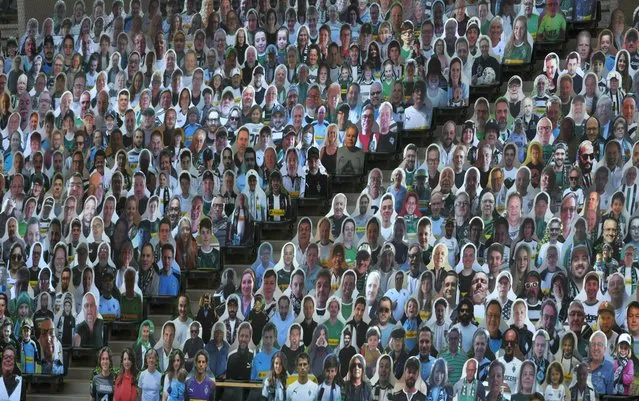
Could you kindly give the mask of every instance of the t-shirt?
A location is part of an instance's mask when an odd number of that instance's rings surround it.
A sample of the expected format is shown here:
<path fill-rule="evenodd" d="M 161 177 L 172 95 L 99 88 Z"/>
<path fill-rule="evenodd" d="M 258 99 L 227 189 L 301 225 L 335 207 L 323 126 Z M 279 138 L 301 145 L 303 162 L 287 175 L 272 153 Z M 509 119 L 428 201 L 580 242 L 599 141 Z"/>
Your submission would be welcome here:
<path fill-rule="evenodd" d="M 586 323 L 592 327 L 595 322 L 596 324 L 598 316 L 598 311 L 601 300 L 597 300 L 594 304 L 591 305 L 586 302 L 582 302 L 584 307 L 585 319 Z"/>
<path fill-rule="evenodd" d="M 432 113 L 432 109 L 425 108 L 419 110 L 412 106 L 407 108 L 405 112 L 405 119 L 404 128 L 407 130 L 413 130 L 426 129 L 430 127 Z"/>
<path fill-rule="evenodd" d="M 189 328 L 193 320 L 189 317 L 185 322 L 181 321 L 179 317 L 173 320 L 175 327 L 175 341 L 182 346 L 185 341 L 189 338 Z"/>
<path fill-rule="evenodd" d="M 339 345 L 340 338 L 342 331 L 344 327 L 344 323 L 337 318 L 334 324 L 329 320 L 324 322 L 325 327 L 326 325 L 328 338 L 327 339 L 329 347 L 333 349 Z"/>
<path fill-rule="evenodd" d="M 185 389 L 185 384 L 177 380 L 177 378 L 172 378 L 169 389 L 169 396 L 168 401 L 183 401 L 184 397 Z"/>
<path fill-rule="evenodd" d="M 544 397 L 546 401 L 562 401 L 565 399 L 566 393 L 565 389 L 566 390 L 564 385 L 560 385 L 557 389 L 553 388 L 553 386 L 549 385 L 545 388 L 544 395 Z"/>
<path fill-rule="evenodd" d="M 353 175 L 360 175 L 363 173 L 365 153 L 361 149 L 357 148 L 353 151 L 350 150 L 344 146 L 339 148 L 337 152 L 337 174 L 346 176 Z"/>
<path fill-rule="evenodd" d="M 561 39 L 560 34 L 561 31 L 565 32 L 566 28 L 566 20 L 560 13 L 556 13 L 555 16 L 545 15 L 540 23 L 538 33 L 542 33 L 544 36 L 544 40 L 548 42 L 551 41 L 558 41 Z"/>
<path fill-rule="evenodd" d="M 269 355 L 263 351 L 258 352 L 254 358 L 251 370 L 251 380 L 257 380 L 262 381 L 267 377 L 270 372 L 271 362 L 274 353 L 278 351 L 277 349 L 273 349 L 273 350 Z"/>
<path fill-rule="evenodd" d="M 506 63 L 510 62 L 514 63 L 521 62 L 528 62 L 531 56 L 532 50 L 529 43 L 525 42 L 518 46 L 513 46 L 509 52 L 504 54 L 505 61 Z"/>
<path fill-rule="evenodd" d="M 191 377 L 193 378 L 188 379 L 186 383 L 185 401 L 213 401 L 215 398 L 215 384 L 211 378 L 207 377 L 200 383 L 197 381 L 195 377 Z"/>
<path fill-rule="evenodd" d="M 124 295 L 122 295 L 120 304 L 121 310 L 121 320 L 130 320 L 135 321 L 139 320 L 142 316 L 142 300 L 139 294 L 135 293 L 133 298 L 129 299 Z"/>
<path fill-rule="evenodd" d="M 179 281 L 175 275 L 173 274 L 166 275 L 161 273 L 159 283 L 158 295 L 165 296 L 177 296 L 179 289 Z"/>
<path fill-rule="evenodd" d="M 106 376 L 99 374 L 94 376 L 91 383 L 90 392 L 92 397 L 97 401 L 109 401 L 113 400 L 114 387 L 113 383 L 114 379 L 112 375 Z"/>
<path fill-rule="evenodd" d="M 23 373 L 28 374 L 33 374 L 37 372 L 35 372 L 36 362 L 39 362 L 39 354 L 38 349 L 35 342 L 32 340 L 24 341 L 19 341 L 20 361 L 20 368 Z"/>
<path fill-rule="evenodd" d="M 118 300 L 114 297 L 106 298 L 103 296 L 100 297 L 99 312 L 105 320 L 114 320 L 120 318 L 120 304 Z"/>
<path fill-rule="evenodd" d="M 504 378 L 504 383 L 507 384 L 513 393 L 517 391 L 518 387 L 519 374 L 521 369 L 522 361 L 514 357 L 510 362 L 506 362 L 503 356 L 497 359 L 505 365 Z"/>
<path fill-rule="evenodd" d="M 157 370 L 152 373 L 145 369 L 140 375 L 138 379 L 138 386 L 141 391 L 141 401 L 155 401 L 159 399 L 160 395 L 161 384 L 161 380 L 162 374 Z"/>
<path fill-rule="evenodd" d="M 316 383 L 309 380 L 306 384 L 301 384 L 297 381 L 293 382 L 286 390 L 286 399 L 290 401 L 305 401 L 316 400 L 319 387 Z"/>
<path fill-rule="evenodd" d="M 478 327 L 473 324 L 469 324 L 465 326 L 459 323 L 452 326 L 459 329 L 462 335 L 462 342 L 460 345 L 464 352 L 468 353 L 472 347 L 473 337 L 475 332 L 477 331 Z"/>

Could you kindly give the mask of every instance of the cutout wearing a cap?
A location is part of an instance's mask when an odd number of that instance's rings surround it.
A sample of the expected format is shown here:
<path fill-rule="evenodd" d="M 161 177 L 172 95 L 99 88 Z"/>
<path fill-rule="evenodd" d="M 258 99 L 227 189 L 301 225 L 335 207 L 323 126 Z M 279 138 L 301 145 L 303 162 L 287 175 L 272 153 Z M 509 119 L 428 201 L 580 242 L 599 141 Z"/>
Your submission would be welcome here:
<path fill-rule="evenodd" d="M 269 187 L 267 193 L 268 220 L 271 221 L 277 222 L 286 220 L 290 218 L 291 199 L 282 181 L 282 175 L 276 170 L 271 173 L 269 179 Z"/>
<path fill-rule="evenodd" d="M 616 381 L 615 389 L 618 394 L 631 395 L 631 384 L 628 384 L 626 377 L 630 376 L 634 369 L 634 365 L 630 362 L 633 357 L 632 348 L 632 337 L 627 333 L 622 333 L 618 337 L 612 356 L 615 361 L 615 366 L 622 369 L 620 376 L 623 376 L 623 380 L 620 379 Z"/>
<path fill-rule="evenodd" d="M 589 272 L 584 279 L 582 288 L 575 298 L 576 300 L 580 300 L 584 307 L 586 323 L 592 327 L 596 327 L 597 317 L 601 307 L 606 301 L 602 301 L 606 298 L 601 291 L 600 279 L 596 272 Z"/>

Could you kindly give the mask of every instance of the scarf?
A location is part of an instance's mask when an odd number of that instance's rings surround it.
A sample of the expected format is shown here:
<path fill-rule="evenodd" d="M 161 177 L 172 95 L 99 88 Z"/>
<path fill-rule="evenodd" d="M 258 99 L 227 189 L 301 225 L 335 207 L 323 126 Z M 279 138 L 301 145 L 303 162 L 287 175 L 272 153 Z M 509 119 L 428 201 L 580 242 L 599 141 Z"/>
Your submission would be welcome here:
<path fill-rule="evenodd" d="M 539 385 L 542 385 L 545 379 L 547 370 L 547 367 L 549 363 L 547 359 L 543 358 L 539 359 L 537 357 L 533 357 L 533 361 L 537 367 L 536 378 L 537 381 Z"/>
<path fill-rule="evenodd" d="M 619 356 L 615 359 L 618 365 L 614 372 L 614 378 L 613 382 L 614 384 L 616 394 L 625 394 L 625 391 L 623 381 L 623 372 L 625 368 L 629 361 L 629 357 L 623 357 Z"/>
<path fill-rule="evenodd" d="M 148 289 L 151 284 L 152 280 L 153 280 L 154 266 L 150 267 L 145 273 L 144 271 L 140 270 L 139 275 L 139 286 L 142 291 L 143 294 L 146 294 Z"/>

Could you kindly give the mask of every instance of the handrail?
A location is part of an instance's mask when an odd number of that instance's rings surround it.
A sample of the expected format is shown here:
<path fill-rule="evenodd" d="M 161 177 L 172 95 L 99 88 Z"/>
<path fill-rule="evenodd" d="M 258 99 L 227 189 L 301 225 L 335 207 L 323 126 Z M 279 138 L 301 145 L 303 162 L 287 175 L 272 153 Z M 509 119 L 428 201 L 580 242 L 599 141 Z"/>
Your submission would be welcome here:
<path fill-rule="evenodd" d="M 227 388 L 241 388 L 256 389 L 260 389 L 263 387 L 263 383 L 258 382 L 236 381 L 216 381 L 216 387 Z"/>

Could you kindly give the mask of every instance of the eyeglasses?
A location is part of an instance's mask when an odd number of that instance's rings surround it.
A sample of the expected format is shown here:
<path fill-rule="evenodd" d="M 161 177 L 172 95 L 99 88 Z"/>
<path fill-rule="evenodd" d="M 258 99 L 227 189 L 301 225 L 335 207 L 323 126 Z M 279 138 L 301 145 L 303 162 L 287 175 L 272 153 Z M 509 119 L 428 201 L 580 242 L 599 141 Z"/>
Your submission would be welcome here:
<path fill-rule="evenodd" d="M 594 160 L 595 158 L 595 157 L 594 153 L 590 153 L 586 154 L 583 154 L 582 157 L 590 160 Z"/>
<path fill-rule="evenodd" d="M 379 308 L 379 312 L 382 313 L 387 313 L 391 310 L 388 308 Z"/>
<path fill-rule="evenodd" d="M 539 283 L 535 282 L 529 282 L 524 284 L 526 289 L 537 288 L 539 285 Z"/>
<path fill-rule="evenodd" d="M 354 363 L 356 364 L 353 364 L 352 369 L 359 368 L 357 369 L 362 369 L 362 364 L 358 363 Z"/>
<path fill-rule="evenodd" d="M 20 254 L 16 254 L 12 255 L 12 260 L 22 260 L 22 255 Z"/>
<path fill-rule="evenodd" d="M 238 121 L 239 119 L 239 117 L 229 117 L 229 120 L 234 121 Z"/>

